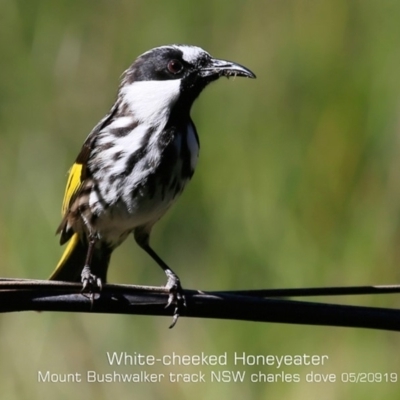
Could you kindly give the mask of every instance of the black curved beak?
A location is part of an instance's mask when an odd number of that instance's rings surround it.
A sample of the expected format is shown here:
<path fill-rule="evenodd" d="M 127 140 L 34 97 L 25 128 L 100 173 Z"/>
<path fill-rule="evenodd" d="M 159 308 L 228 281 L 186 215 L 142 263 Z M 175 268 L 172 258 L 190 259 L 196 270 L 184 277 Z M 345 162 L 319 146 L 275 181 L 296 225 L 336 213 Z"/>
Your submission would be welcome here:
<path fill-rule="evenodd" d="M 256 75 L 251 71 L 245 67 L 239 64 L 230 61 L 217 59 L 212 58 L 203 68 L 202 66 L 200 73 L 202 77 L 214 77 L 227 76 L 225 77 L 235 76 L 252 78 L 256 78 Z"/>

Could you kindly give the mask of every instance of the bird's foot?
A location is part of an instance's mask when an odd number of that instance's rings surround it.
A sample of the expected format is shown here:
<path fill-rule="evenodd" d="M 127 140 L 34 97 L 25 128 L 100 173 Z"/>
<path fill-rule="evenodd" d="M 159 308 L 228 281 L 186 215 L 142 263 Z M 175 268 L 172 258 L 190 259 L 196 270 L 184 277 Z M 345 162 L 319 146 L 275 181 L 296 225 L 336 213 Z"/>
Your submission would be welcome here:
<path fill-rule="evenodd" d="M 100 278 L 91 273 L 90 267 L 89 265 L 85 265 L 81 273 L 81 277 L 82 287 L 81 293 L 85 294 L 89 294 L 88 295 L 93 305 L 94 296 L 94 293 L 97 292 L 101 291 L 102 287 L 102 282 Z"/>
<path fill-rule="evenodd" d="M 180 315 L 182 314 L 187 306 L 185 296 L 179 279 L 177 275 L 170 270 L 166 270 L 166 274 L 168 278 L 167 283 L 165 287 L 170 291 L 168 300 L 166 308 L 170 306 L 171 304 L 175 303 L 175 306 L 172 323 L 169 327 L 171 330 L 176 324 Z"/>

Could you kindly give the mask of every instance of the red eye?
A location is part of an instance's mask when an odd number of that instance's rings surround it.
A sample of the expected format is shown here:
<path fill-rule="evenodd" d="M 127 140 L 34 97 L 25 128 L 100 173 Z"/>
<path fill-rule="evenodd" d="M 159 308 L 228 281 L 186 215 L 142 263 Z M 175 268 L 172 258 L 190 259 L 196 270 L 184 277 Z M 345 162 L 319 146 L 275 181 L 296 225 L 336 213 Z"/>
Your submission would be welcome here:
<path fill-rule="evenodd" d="M 169 61 L 167 67 L 169 72 L 173 74 L 177 74 L 182 71 L 183 67 L 182 63 L 178 60 L 176 59 L 174 59 Z"/>

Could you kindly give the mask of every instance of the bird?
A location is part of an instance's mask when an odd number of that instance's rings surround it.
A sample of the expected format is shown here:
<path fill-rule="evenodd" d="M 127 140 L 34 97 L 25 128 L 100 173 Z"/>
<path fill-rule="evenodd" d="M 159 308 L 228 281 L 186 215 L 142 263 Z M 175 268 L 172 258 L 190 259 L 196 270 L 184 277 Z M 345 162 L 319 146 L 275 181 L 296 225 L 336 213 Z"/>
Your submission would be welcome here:
<path fill-rule="evenodd" d="M 175 202 L 194 173 L 199 153 L 199 138 L 190 114 L 193 103 L 207 85 L 221 77 L 241 77 L 256 78 L 255 74 L 247 68 L 237 63 L 212 57 L 207 51 L 194 45 L 172 44 L 153 48 L 140 55 L 122 75 L 115 102 L 108 113 L 89 133 L 69 173 L 62 205 L 62 219 L 56 233 L 60 235 L 60 244 L 68 244 L 49 280 L 81 282 L 83 291 L 101 287 L 107 280 L 107 272 L 112 252 L 132 233 L 136 242 L 165 272 L 167 280 L 165 287 L 169 294 L 167 305 L 175 304 L 172 327 L 186 306 L 185 298 L 179 277 L 158 255 L 150 245 L 149 240 L 153 226 Z"/>

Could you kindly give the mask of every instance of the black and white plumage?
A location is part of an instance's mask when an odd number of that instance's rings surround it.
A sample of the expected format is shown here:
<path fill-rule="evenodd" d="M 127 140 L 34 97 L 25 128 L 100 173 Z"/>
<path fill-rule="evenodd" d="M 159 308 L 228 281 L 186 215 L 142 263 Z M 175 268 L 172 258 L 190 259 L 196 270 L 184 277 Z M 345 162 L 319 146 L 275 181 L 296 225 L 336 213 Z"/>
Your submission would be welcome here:
<path fill-rule="evenodd" d="M 182 304 L 181 286 L 178 277 L 157 255 L 149 245 L 149 237 L 152 227 L 172 205 L 194 173 L 199 152 L 199 142 L 196 129 L 190 117 L 190 110 L 194 101 L 207 85 L 222 76 L 239 76 L 256 78 L 252 72 L 239 64 L 216 59 L 199 47 L 184 45 L 169 45 L 155 48 L 139 56 L 123 75 L 116 101 L 110 112 L 90 133 L 69 174 L 62 210 L 63 218 L 57 232 L 61 234 L 61 244 L 70 241 L 56 269 L 49 279 L 83 281 L 84 287 L 105 281 L 111 252 L 133 232 L 137 242 L 164 270 L 168 278 L 167 287 L 171 292 L 169 303 L 176 300 Z M 175 321 L 178 315 L 178 307 L 175 312 Z"/>

